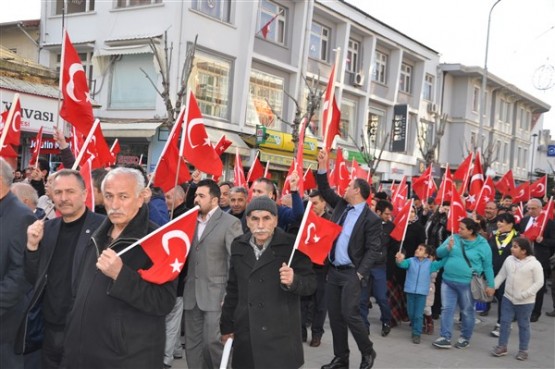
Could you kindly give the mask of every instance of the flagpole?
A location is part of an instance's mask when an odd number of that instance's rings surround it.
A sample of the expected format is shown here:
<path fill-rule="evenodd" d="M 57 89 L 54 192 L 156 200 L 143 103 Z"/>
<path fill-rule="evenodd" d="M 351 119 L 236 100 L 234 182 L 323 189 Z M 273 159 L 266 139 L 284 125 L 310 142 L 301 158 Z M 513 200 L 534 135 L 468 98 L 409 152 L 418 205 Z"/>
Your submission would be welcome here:
<path fill-rule="evenodd" d="M 328 80 L 328 84 L 331 82 L 332 84 L 327 110 L 327 115 L 325 125 L 323 146 L 325 150 L 328 137 L 330 124 L 332 119 L 333 113 L 333 102 L 335 94 L 335 82 L 337 71 L 341 49 L 339 47 L 335 49 L 336 54 L 335 57 L 334 72 L 333 81 L 329 81 Z"/>
<path fill-rule="evenodd" d="M 264 178 L 268 178 L 267 177 L 269 171 L 269 167 L 270 161 L 269 159 L 266 163 L 266 165 L 264 173 Z"/>
<path fill-rule="evenodd" d="M 116 138 L 113 143 L 110 149 L 110 152 L 113 152 L 114 149 L 117 144 L 119 139 L 117 138 Z M 142 157 L 142 154 L 141 155 Z M 139 163 L 140 165 L 140 162 Z"/>
<path fill-rule="evenodd" d="M 37 155 L 35 161 L 35 168 L 38 169 L 39 164 L 40 150 L 42 145 L 43 127 L 42 127 L 39 129 L 40 137 L 39 139 L 38 134 L 37 135 L 35 144 L 36 146 L 37 151 Z"/>
<path fill-rule="evenodd" d="M 77 158 L 76 159 L 71 169 L 74 170 L 78 167 L 86 151 L 87 147 L 90 142 L 95 131 L 97 127 L 100 123 L 100 119 L 95 119 L 95 120 L 83 145 L 81 148 Z"/>
<path fill-rule="evenodd" d="M 259 155 L 259 151 L 260 153 L 259 149 L 256 153 L 255 157 L 253 161 L 253 165 L 251 165 L 251 167 L 248 173 L 247 180 L 246 178 L 247 186 L 250 181 L 249 181 L 251 177 L 253 168 L 254 168 L 254 164 Z"/>
<path fill-rule="evenodd" d="M 151 175 L 148 183 L 146 187 L 150 187 L 155 176 L 160 163 L 160 158 L 162 158 L 166 152 L 167 151 L 167 147 L 170 143 L 172 138 L 175 133 L 176 128 L 177 130 L 178 122 L 180 122 L 181 121 L 180 116 L 181 118 L 185 111 L 185 107 L 182 107 L 180 112 L 176 121 L 173 125 L 169 135 L 168 140 L 161 153 L 159 159 L 156 164 L 155 168 Z"/>
<path fill-rule="evenodd" d="M 309 165 L 303 176 L 303 180 L 307 179 L 306 178 L 307 173 L 311 170 L 312 164 L 309 164 Z"/>
<path fill-rule="evenodd" d="M 474 153 L 472 150 L 471 155 L 471 159 L 470 163 L 471 165 L 469 165 L 467 172 L 464 178 L 462 190 L 463 195 L 468 189 L 468 184 L 470 176 L 471 169 L 474 163 Z"/>
<path fill-rule="evenodd" d="M 551 210 L 552 211 L 550 204 L 551 204 L 553 200 L 553 196 L 551 196 L 549 201 L 548 202 L 547 206 L 546 213 L 542 222 L 539 235 L 543 237 L 543 231 L 544 233 L 546 223 L 549 218 L 549 214 L 547 213 Z"/>
<path fill-rule="evenodd" d="M 310 211 L 311 211 L 312 203 L 311 201 L 308 201 L 302 220 L 294 245 L 293 249 L 288 262 L 288 267 L 290 267 L 295 251 L 298 247 L 300 243 L 303 231 Z"/>
<path fill-rule="evenodd" d="M 407 228 L 408 230 L 409 219 L 407 219 L 407 221 L 405 225 L 405 230 L 404 228 L 403 236 L 401 240 L 399 248 L 399 252 L 401 252 L 404 241 L 406 234 Z M 410 212 L 413 206 L 414 199 L 410 199 L 411 203 L 409 210 L 409 214 L 408 217 L 410 217 Z"/>
<path fill-rule="evenodd" d="M 191 214 L 191 213 L 200 209 L 198 205 L 197 205 L 185 213 L 167 223 L 163 226 L 146 235 L 140 239 L 119 252 L 117 254 L 119 257 L 143 242 L 150 237 L 164 230 L 173 224 L 185 217 Z"/>
<path fill-rule="evenodd" d="M 445 196 L 446 178 L 447 172 L 449 169 L 449 164 L 447 164 L 446 171 L 444 174 L 443 181 L 444 185 L 442 189 L 441 199 L 441 203 L 443 203 Z"/>
<path fill-rule="evenodd" d="M 5 141 L 11 125 L 15 112 L 15 108 L 16 104 L 19 99 L 19 93 L 15 93 L 12 102 L 12 104 L 9 109 L 7 118 L 6 123 L 2 131 L 0 138 L 0 148 L 3 148 L 4 144 Z"/>

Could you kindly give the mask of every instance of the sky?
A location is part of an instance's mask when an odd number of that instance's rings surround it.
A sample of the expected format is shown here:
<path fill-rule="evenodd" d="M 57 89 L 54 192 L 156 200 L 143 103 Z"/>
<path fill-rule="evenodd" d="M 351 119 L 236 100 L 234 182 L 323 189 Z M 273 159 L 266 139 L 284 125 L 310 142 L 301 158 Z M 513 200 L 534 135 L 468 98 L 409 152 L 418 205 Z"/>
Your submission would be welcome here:
<path fill-rule="evenodd" d="M 488 57 L 488 71 L 520 89 L 551 105 L 551 111 L 544 115 L 544 128 L 551 129 L 552 135 L 555 139 L 555 0 L 501 0 L 495 7 L 491 15 L 490 38 Z M 484 67 L 486 38 L 489 12 L 495 0 L 345 0 L 386 24 L 440 53 L 440 63 L 458 63 L 469 66 Z M 0 23 L 19 20 L 40 18 L 40 3 L 47 0 L 17 0 L 4 7 L 0 13 Z M 551 85 L 551 89 L 539 89 Z"/>

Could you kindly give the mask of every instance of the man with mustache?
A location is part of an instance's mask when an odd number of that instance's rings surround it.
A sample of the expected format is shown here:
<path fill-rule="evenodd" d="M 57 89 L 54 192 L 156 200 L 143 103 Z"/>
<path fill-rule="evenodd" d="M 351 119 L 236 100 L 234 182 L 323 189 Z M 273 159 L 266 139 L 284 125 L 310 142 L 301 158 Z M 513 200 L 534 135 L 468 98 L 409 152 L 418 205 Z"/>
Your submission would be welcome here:
<path fill-rule="evenodd" d="M 288 263 L 296 238 L 277 227 L 278 222 L 277 218 L 278 210 L 274 201 L 265 196 L 254 197 L 246 209 L 247 222 L 250 232 L 236 238 L 232 243 L 229 275 L 220 324 L 223 344 L 230 338 L 234 338 L 232 368 L 299 368 L 304 362 L 301 333 L 300 296 L 309 296 L 316 290 L 316 279 L 309 257 L 296 249 L 290 267 Z"/>
<path fill-rule="evenodd" d="M 63 340 L 67 318 L 76 294 L 76 284 L 80 271 L 78 266 L 93 233 L 100 225 L 105 217 L 91 212 L 85 205 L 87 194 L 84 180 L 77 170 L 64 169 L 50 176 L 52 199 L 61 216 L 48 221 L 38 220 L 27 228 L 27 245 L 25 253 L 25 274 L 27 279 L 34 287 L 32 303 L 27 310 L 26 317 L 20 327 L 18 346 L 22 348 L 25 343 L 26 333 L 25 328 L 29 313 L 41 304 L 45 330 L 41 353 L 42 369 L 58 368 L 61 362 L 63 353 Z"/>
<path fill-rule="evenodd" d="M 152 262 L 141 246 L 136 246 L 120 256 L 118 253 L 153 231 L 157 226 L 149 221 L 148 208 L 145 202 L 145 178 L 137 169 L 119 167 L 110 171 L 102 182 L 101 188 L 108 217 L 94 233 L 86 249 L 81 265 L 81 276 L 78 283 L 74 306 L 70 314 L 65 337 L 63 367 L 72 368 L 112 368 L 147 369 L 163 367 L 165 332 L 165 317 L 174 307 L 176 299 L 176 281 L 157 284 L 142 279 L 138 271 L 151 269 Z"/>

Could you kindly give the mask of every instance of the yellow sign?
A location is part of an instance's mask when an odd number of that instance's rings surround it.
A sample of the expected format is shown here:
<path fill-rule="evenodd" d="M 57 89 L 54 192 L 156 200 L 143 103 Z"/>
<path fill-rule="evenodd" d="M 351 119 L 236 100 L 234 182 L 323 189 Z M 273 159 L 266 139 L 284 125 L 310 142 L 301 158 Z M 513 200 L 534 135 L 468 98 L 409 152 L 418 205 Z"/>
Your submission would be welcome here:
<path fill-rule="evenodd" d="M 266 130 L 267 138 L 265 143 L 259 145 L 260 147 L 283 151 L 291 153 L 294 151 L 294 144 L 292 141 L 292 136 L 291 134 L 269 129 Z M 315 138 L 305 137 L 305 140 L 303 148 L 303 154 L 308 155 L 317 156 L 318 150 L 318 142 Z"/>

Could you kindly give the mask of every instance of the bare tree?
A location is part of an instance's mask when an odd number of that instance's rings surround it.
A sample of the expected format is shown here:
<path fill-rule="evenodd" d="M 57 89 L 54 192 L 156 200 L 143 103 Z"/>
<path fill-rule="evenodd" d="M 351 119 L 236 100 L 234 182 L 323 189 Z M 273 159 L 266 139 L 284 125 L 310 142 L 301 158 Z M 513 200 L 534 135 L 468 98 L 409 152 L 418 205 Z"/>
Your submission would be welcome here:
<path fill-rule="evenodd" d="M 163 54 L 161 56 L 155 38 L 149 38 L 149 45 L 153 52 L 157 62 L 162 81 L 161 90 L 143 68 L 140 69 L 151 83 L 154 88 L 163 99 L 166 110 L 166 120 L 161 124 L 167 127 L 171 127 L 175 122 L 178 112 L 180 111 L 184 96 L 187 90 L 188 82 L 192 70 L 194 57 L 196 49 L 198 34 L 196 35 L 193 43 L 188 47 L 185 61 L 182 68 L 179 88 L 176 94 L 175 107 L 170 96 L 170 78 L 171 62 L 173 54 L 173 42 L 168 47 L 167 36 L 167 30 L 163 38 L 164 45 Z"/>
<path fill-rule="evenodd" d="M 361 140 L 364 144 L 357 148 L 367 166 L 369 167 L 371 177 L 376 173 L 378 167 L 381 160 L 382 155 L 389 140 L 390 134 L 391 133 L 387 133 L 380 147 L 374 144 L 370 144 L 370 142 L 368 139 L 368 134 L 363 128 L 360 136 Z M 352 141 L 355 142 L 354 138 L 350 137 Z"/>
<path fill-rule="evenodd" d="M 444 113 L 445 114 L 435 114 L 434 118 L 435 120 L 435 133 L 430 141 L 427 136 L 427 132 L 423 132 L 417 124 L 417 140 L 420 152 L 425 162 L 426 168 L 436 162 L 436 153 L 442 138 L 445 134 L 445 130 L 448 119 L 448 115 Z"/>

